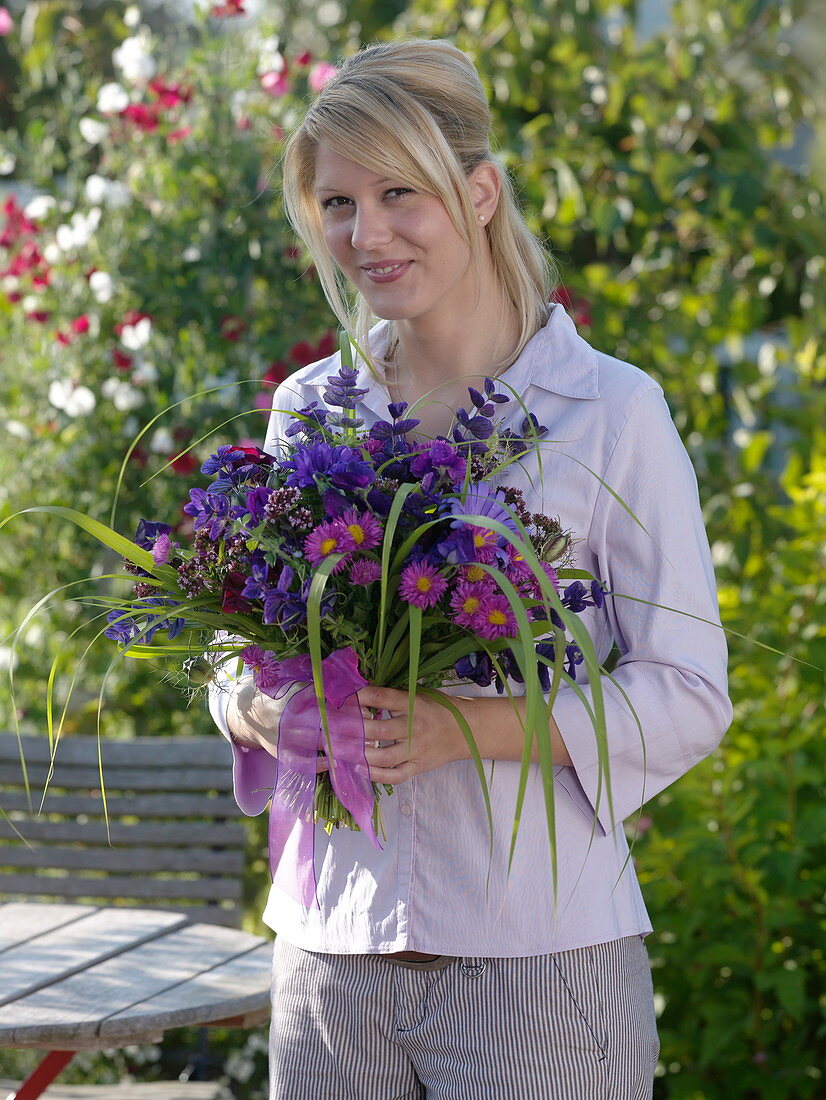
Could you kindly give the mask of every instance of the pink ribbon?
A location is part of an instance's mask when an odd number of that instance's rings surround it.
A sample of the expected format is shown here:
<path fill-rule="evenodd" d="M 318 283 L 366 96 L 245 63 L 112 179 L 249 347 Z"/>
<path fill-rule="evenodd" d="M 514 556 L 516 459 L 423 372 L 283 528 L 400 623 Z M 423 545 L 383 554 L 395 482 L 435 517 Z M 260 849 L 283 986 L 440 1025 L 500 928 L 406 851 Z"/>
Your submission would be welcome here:
<path fill-rule="evenodd" d="M 334 793 L 375 847 L 380 847 L 373 824 L 374 794 L 365 755 L 364 725 L 356 693 L 368 684 L 359 671 L 357 654 L 349 647 L 336 651 L 321 662 L 330 743 L 328 748 L 313 683 L 311 658 L 307 656 L 287 659 L 267 671 L 266 684 L 259 689 L 276 700 L 290 694 L 279 723 L 275 765 L 275 783 L 272 793 L 269 826 L 269 858 L 273 882 L 304 907 L 317 906 L 315 866 L 315 832 L 313 812 L 319 750 L 324 749 L 331 755 L 330 778 Z"/>

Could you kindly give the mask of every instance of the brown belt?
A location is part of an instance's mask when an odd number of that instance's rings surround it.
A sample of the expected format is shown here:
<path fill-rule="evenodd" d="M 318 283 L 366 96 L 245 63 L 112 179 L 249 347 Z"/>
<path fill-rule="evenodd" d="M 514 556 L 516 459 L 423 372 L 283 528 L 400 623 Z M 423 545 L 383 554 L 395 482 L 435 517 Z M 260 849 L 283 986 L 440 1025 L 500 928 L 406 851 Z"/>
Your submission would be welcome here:
<path fill-rule="evenodd" d="M 380 954 L 380 957 L 395 965 L 413 969 L 427 971 L 444 969 L 455 960 L 452 956 L 428 954 L 414 951 L 401 951 L 393 953 Z"/>

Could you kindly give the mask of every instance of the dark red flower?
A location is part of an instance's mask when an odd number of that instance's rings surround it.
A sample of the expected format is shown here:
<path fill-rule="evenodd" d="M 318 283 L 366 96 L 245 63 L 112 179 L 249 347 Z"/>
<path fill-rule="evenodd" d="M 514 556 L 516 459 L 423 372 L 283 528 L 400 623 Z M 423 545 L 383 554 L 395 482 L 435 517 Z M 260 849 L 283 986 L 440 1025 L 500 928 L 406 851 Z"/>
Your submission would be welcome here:
<path fill-rule="evenodd" d="M 560 285 L 552 293 L 549 300 L 560 304 L 569 313 L 577 327 L 590 327 L 592 321 L 589 302 L 582 298 L 572 296 L 564 285 Z"/>
<path fill-rule="evenodd" d="M 229 315 L 221 319 L 219 331 L 221 337 L 230 342 L 237 342 L 243 334 L 245 327 L 245 323 L 240 317 Z"/>
<path fill-rule="evenodd" d="M 312 345 L 305 341 L 301 341 L 291 348 L 289 354 L 290 358 L 300 367 L 306 366 L 314 361 L 316 357 L 315 349 Z"/>
<path fill-rule="evenodd" d="M 132 358 L 119 350 L 120 349 L 114 348 L 112 354 L 112 356 L 115 367 L 119 370 L 125 371 L 131 368 L 133 362 Z"/>
<path fill-rule="evenodd" d="M 237 572 L 232 572 L 225 577 L 222 601 L 222 611 L 228 613 L 246 612 L 252 609 L 252 603 L 240 596 L 248 578 Z"/>
<path fill-rule="evenodd" d="M 185 475 L 190 475 L 198 469 L 200 464 L 194 452 L 190 451 L 184 451 L 171 456 L 171 467 L 178 473 Z"/>
<path fill-rule="evenodd" d="M 276 385 L 283 381 L 288 375 L 288 369 L 286 364 L 280 361 L 276 361 L 271 363 L 262 380 L 265 384 L 272 385 Z"/>
<path fill-rule="evenodd" d="M 161 103 L 157 101 L 151 105 L 141 104 L 130 104 L 120 112 L 120 116 L 134 123 L 138 129 L 150 132 L 157 129 Z"/>
<path fill-rule="evenodd" d="M 158 102 L 165 107 L 172 107 L 191 101 L 192 91 L 177 82 L 166 82 L 157 78 L 150 81 L 148 86 L 157 98 Z"/>
<path fill-rule="evenodd" d="M 47 322 L 50 316 L 50 312 L 43 310 L 35 310 L 26 314 L 27 319 L 43 324 Z"/>
<path fill-rule="evenodd" d="M 328 331 L 320 340 L 316 348 L 317 358 L 325 358 L 333 354 L 336 349 L 336 334 L 332 331 Z"/>
<path fill-rule="evenodd" d="M 74 333 L 79 334 L 84 334 L 88 332 L 90 325 L 89 317 L 86 315 L 81 315 L 73 320 L 71 327 Z"/>
<path fill-rule="evenodd" d="M 55 339 L 57 343 L 63 346 L 69 345 L 72 340 L 72 335 L 64 333 L 60 331 L 55 331 Z"/>
<path fill-rule="evenodd" d="M 295 58 L 295 64 L 302 67 L 307 66 L 312 62 L 313 58 L 312 54 L 308 51 L 304 51 Z"/>

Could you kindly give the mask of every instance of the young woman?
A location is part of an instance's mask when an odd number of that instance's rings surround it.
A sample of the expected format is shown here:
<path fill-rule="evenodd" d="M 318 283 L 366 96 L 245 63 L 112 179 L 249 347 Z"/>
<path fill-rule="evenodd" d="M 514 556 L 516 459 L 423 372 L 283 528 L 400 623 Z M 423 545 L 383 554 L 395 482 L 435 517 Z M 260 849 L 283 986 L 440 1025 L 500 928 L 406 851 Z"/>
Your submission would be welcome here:
<path fill-rule="evenodd" d="M 368 425 L 385 416 L 388 401 L 415 404 L 421 436 L 447 435 L 455 411 L 484 376 L 499 376 L 548 429 L 540 470 L 535 456 L 507 480 L 523 490 L 529 510 L 558 516 L 576 539 L 576 563 L 620 594 L 582 616 L 602 660 L 616 643 L 621 657 L 605 684 L 612 798 L 601 784 L 594 734 L 584 701 L 572 688 L 561 688 L 547 729 L 555 766 L 557 881 L 554 891 L 541 782 L 532 774 L 512 866 L 507 867 L 524 731 L 509 699 L 470 685 L 456 697 L 487 766 L 494 821 L 493 856 L 481 787 L 459 728 L 446 708 L 416 699 L 412 743 L 407 740 L 407 694 L 375 685 L 359 693 L 368 724 L 366 757 L 373 780 L 396 787 L 382 805 L 387 840 L 378 851 L 358 832 L 316 830 L 317 907 L 304 908 L 274 886 L 264 918 L 276 932 L 271 1053 L 272 1100 L 384 1100 L 438 1096 L 459 1100 L 628 1100 L 650 1096 L 658 1050 L 650 973 L 643 937 L 650 929 L 621 822 L 715 747 L 729 723 L 723 632 L 702 620 L 717 620 L 714 582 L 693 473 L 656 382 L 637 369 L 590 348 L 559 305 L 549 306 L 549 264 L 519 213 L 506 176 L 489 149 L 490 115 L 477 73 L 465 55 L 446 42 L 414 40 L 371 47 L 348 59 L 314 102 L 288 144 L 284 162 L 286 209 L 311 251 L 331 306 L 370 354 L 359 383 L 367 388 L 359 413 Z M 274 752 L 280 705 L 241 679 L 213 696 L 213 714 L 233 742 L 239 789 Z M 337 355 L 293 374 L 278 390 L 265 447 L 277 453 L 291 411 L 320 398 Z M 357 292 L 356 318 L 348 315 L 348 290 Z M 509 406 L 515 428 L 524 414 L 515 400 Z"/>

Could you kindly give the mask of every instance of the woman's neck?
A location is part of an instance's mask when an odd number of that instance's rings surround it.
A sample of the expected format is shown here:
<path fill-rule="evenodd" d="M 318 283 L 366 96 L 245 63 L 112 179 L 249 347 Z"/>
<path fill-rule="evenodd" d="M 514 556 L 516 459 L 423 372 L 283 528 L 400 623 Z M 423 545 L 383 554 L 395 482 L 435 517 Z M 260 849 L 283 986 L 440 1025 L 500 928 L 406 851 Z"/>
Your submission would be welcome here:
<path fill-rule="evenodd" d="M 446 434 L 456 409 L 468 404 L 467 386 L 479 388 L 484 377 L 500 373 L 512 362 L 519 338 L 520 324 L 513 304 L 502 294 L 499 301 L 491 301 L 490 296 L 480 296 L 480 303 L 470 316 L 459 321 L 454 318 L 424 325 L 411 321 L 397 322 L 396 327 L 397 338 L 386 372 L 391 397 L 396 401 L 405 401 L 410 406 L 420 402 L 413 414 L 421 419 L 420 431 L 427 435 Z"/>

